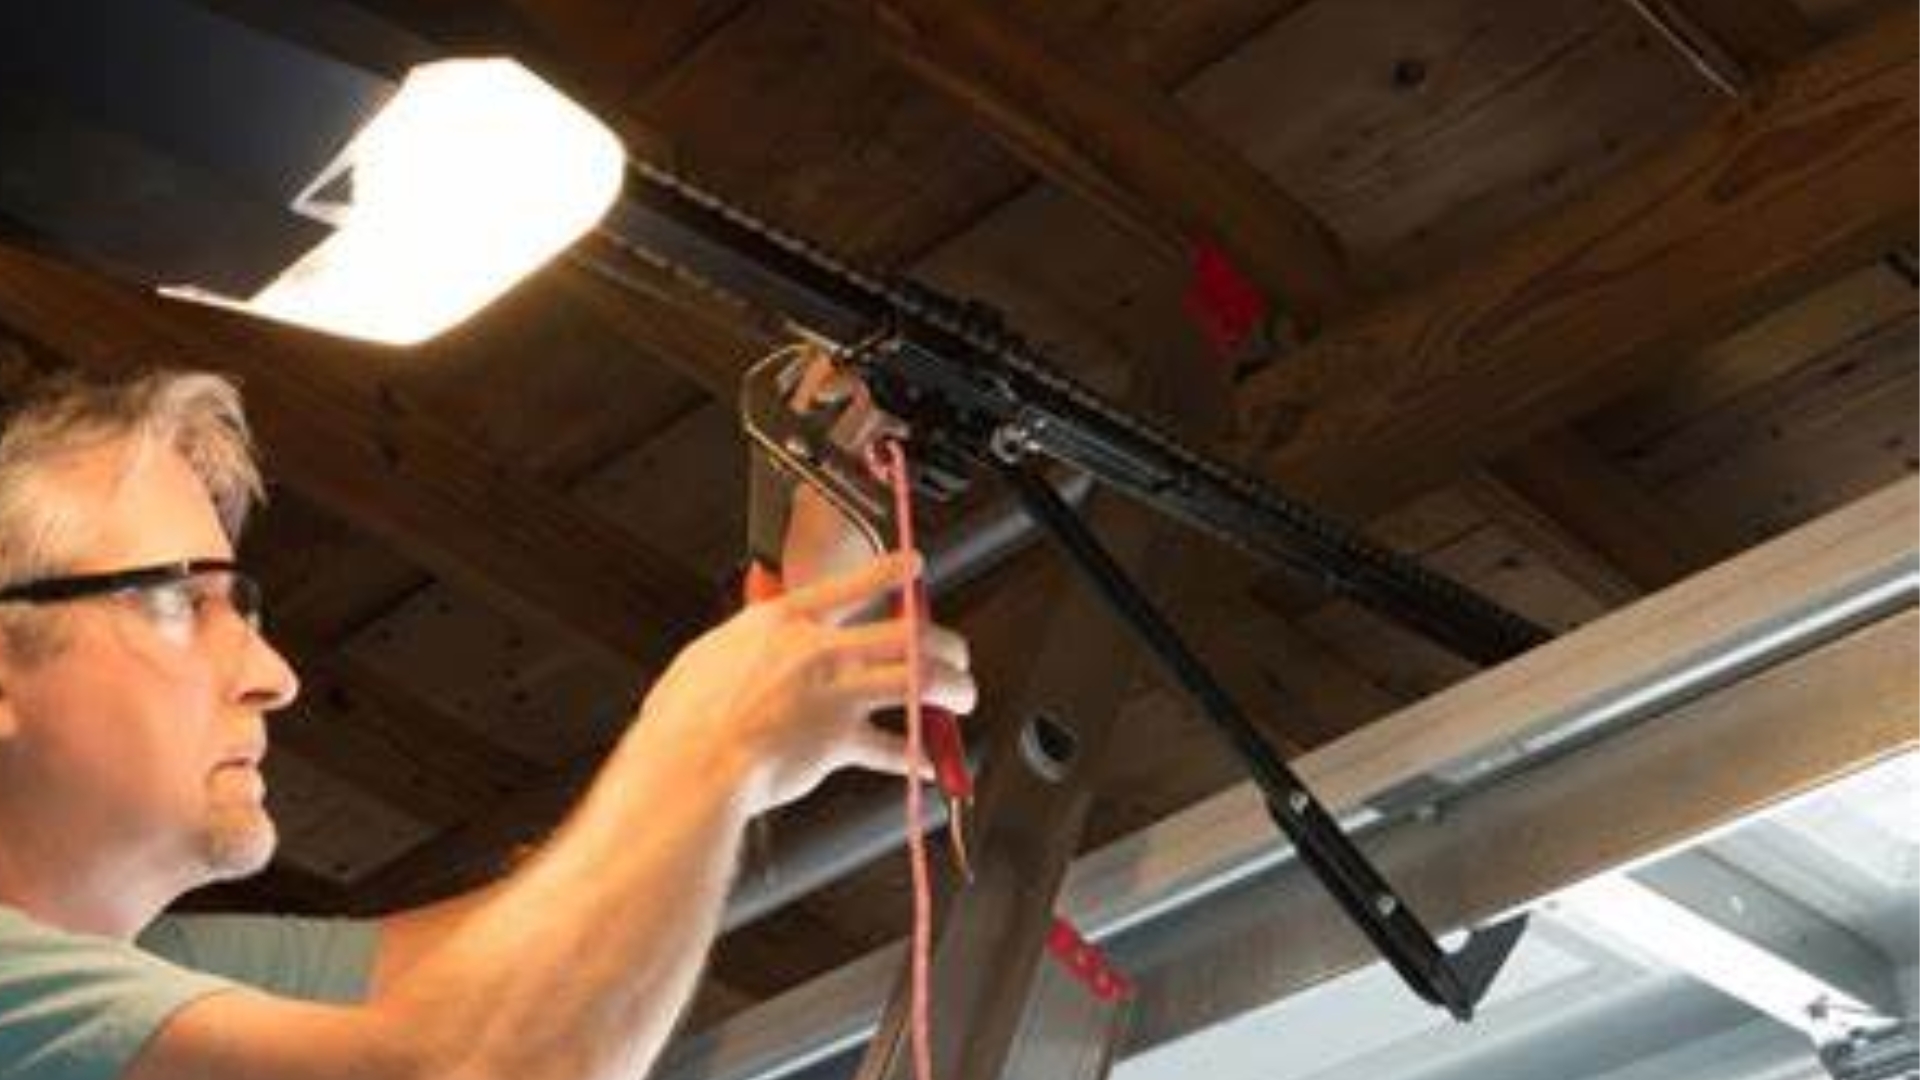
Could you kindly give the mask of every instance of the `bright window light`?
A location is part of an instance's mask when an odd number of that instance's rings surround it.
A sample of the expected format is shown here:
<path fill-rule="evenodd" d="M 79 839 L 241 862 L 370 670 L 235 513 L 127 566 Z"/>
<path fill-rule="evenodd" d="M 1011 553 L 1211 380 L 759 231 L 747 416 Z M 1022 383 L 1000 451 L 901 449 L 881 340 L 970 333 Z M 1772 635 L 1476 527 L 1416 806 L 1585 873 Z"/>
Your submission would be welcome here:
<path fill-rule="evenodd" d="M 1624 874 L 1612 874 L 1583 883 L 1556 896 L 1557 910 L 1598 928 L 1660 963 L 1672 966 L 1821 1042 L 1864 1018 L 1884 1022 L 1872 1008 L 1829 982 L 1748 940 L 1733 933 Z"/>
<path fill-rule="evenodd" d="M 163 287 L 165 295 L 228 307 L 340 335 L 397 345 L 416 344 L 449 329 L 492 301 L 592 227 L 618 196 L 625 156 L 617 137 L 595 118 L 514 61 L 490 58 L 440 61 L 413 68 L 393 97 L 293 204 L 296 211 L 334 226 L 336 231 L 249 299 L 223 296 L 189 285 Z M 333 191 L 350 192 L 345 202 L 327 200 Z"/>

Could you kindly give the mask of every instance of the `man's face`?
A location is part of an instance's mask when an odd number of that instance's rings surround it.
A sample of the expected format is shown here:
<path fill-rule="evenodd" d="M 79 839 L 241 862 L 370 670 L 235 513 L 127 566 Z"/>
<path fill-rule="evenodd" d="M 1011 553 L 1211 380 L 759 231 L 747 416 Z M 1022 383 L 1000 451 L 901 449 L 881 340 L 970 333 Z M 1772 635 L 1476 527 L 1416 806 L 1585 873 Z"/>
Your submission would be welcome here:
<path fill-rule="evenodd" d="M 180 889 L 255 872 L 271 858 L 276 832 L 264 809 L 260 761 L 266 747 L 264 715 L 292 702 L 298 685 L 288 665 L 216 592 L 214 601 L 162 616 L 138 594 L 95 597 L 40 609 L 32 618 L 57 620 L 58 649 L 46 657 L 16 658 L 0 647 L 0 772 L 15 790 L 0 793 L 0 805 L 15 824 L 24 816 L 34 831 L 30 842 L 142 876 L 155 887 Z M 124 447 L 109 447 L 76 456 L 47 476 L 49 496 L 68 502 L 83 530 L 62 573 L 101 573 L 191 559 L 230 559 L 232 549 L 204 487 L 183 459 L 171 452 L 152 454 L 132 476 L 123 475 Z"/>

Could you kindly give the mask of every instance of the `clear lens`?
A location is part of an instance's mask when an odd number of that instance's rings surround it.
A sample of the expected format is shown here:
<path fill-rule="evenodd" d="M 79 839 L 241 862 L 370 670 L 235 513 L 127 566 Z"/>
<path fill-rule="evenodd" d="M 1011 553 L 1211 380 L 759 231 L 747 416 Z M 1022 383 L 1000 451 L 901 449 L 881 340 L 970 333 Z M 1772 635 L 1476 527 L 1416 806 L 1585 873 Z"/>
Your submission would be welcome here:
<path fill-rule="evenodd" d="M 185 649 L 208 636 L 224 613 L 229 612 L 251 630 L 258 631 L 261 624 L 261 593 L 258 585 L 250 578 L 232 571 L 216 570 L 129 589 L 120 595 L 163 639 Z"/>
<path fill-rule="evenodd" d="M 264 619 L 262 589 L 255 580 L 243 574 L 229 572 L 227 601 L 232 610 L 256 633 L 262 630 Z"/>
<path fill-rule="evenodd" d="M 193 644 L 198 626 L 201 603 L 194 578 L 135 588 L 123 594 L 131 606 L 165 639 L 183 647 Z"/>

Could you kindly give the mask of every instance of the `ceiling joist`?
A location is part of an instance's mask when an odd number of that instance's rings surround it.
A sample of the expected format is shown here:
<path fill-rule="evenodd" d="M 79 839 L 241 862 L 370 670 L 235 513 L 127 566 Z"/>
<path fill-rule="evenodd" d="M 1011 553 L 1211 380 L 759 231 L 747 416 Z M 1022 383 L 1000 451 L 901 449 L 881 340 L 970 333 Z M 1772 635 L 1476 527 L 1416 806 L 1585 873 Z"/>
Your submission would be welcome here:
<path fill-rule="evenodd" d="M 1081 197 L 1165 257 L 1185 263 L 1201 243 L 1224 249 L 1305 330 L 1351 311 L 1362 292 L 1337 238 L 1325 224 L 1141 75 L 1024 17 L 1018 5 L 950 0 L 888 0 L 877 4 L 841 3 L 835 6 L 867 27 L 878 44 L 962 108 L 1038 173 Z"/>
<path fill-rule="evenodd" d="M 1911 237 L 1917 216 L 1912 157 L 1916 128 L 1915 13 L 1902 6 L 1782 72 L 1764 100 L 1729 106 L 1707 124 L 1453 275 L 1336 328 L 1245 383 L 1239 401 L 1261 439 L 1251 450 L 1263 473 L 1347 516 L 1371 516 L 1600 404 L 1679 356 Z"/>
<path fill-rule="evenodd" d="M 1820 37 L 1808 17 L 1790 0 L 1625 0 L 1690 59 L 1706 78 L 1732 97 L 1749 91 L 1756 82 L 1803 56 L 1816 45 Z"/>

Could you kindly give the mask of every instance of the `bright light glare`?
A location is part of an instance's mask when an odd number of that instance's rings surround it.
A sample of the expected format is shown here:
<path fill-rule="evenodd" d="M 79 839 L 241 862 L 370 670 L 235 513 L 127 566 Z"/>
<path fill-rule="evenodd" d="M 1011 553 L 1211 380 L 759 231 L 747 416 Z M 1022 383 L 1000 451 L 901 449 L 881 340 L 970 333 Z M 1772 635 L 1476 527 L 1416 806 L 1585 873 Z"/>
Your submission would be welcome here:
<path fill-rule="evenodd" d="M 1621 873 L 1587 881 L 1555 897 L 1560 910 L 1602 929 L 1665 964 L 1671 965 L 1776 1019 L 1818 1039 L 1826 1034 L 1827 1014 L 1836 1013 L 1850 1020 L 1876 1015 L 1867 1005 L 1812 973 L 1731 932 Z"/>
<path fill-rule="evenodd" d="M 483 307 L 585 232 L 605 213 L 619 191 L 625 156 L 618 139 L 596 119 L 515 62 L 503 59 L 458 59 L 413 68 L 392 99 L 294 204 L 294 210 L 336 226 L 336 231 L 253 297 L 241 301 L 189 286 L 162 288 L 167 295 L 234 308 L 328 332 L 397 345 L 415 344 L 439 334 Z M 351 203 L 325 203 L 316 196 L 351 169 Z"/>

